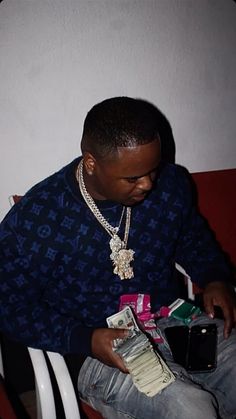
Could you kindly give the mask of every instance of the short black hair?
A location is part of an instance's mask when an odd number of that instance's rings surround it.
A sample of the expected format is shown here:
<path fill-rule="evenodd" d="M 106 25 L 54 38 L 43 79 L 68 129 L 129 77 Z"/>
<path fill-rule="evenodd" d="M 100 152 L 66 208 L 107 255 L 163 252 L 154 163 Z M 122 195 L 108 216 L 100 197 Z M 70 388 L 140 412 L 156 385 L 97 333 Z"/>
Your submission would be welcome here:
<path fill-rule="evenodd" d="M 161 112 L 153 105 L 145 100 L 126 97 L 113 97 L 105 100 L 93 106 L 85 118 L 81 144 L 82 153 L 86 151 L 93 153 L 95 157 L 102 158 L 109 156 L 113 156 L 116 152 L 118 147 L 128 147 L 146 144 L 160 138 L 158 127 Z"/>

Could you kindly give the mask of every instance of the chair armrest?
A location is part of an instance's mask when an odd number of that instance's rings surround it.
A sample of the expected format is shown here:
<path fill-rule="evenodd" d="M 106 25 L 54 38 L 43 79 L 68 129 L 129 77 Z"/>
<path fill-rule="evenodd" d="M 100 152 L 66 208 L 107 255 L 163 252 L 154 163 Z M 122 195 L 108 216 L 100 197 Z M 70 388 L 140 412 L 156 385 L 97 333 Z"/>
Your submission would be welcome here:
<path fill-rule="evenodd" d="M 195 300 L 195 296 L 193 290 L 193 284 L 191 280 L 191 278 L 187 273 L 183 267 L 177 263 L 175 263 L 175 268 L 183 275 L 186 280 L 187 284 L 188 298 L 191 300 Z"/>
<path fill-rule="evenodd" d="M 48 357 L 52 366 L 57 382 L 59 389 L 63 405 L 66 418 L 71 419 L 80 419 L 80 415 L 79 411 L 78 404 L 71 378 L 66 364 L 64 359 L 59 353 L 51 352 L 47 352 Z"/>
<path fill-rule="evenodd" d="M 30 348 L 29 346 L 28 350 L 31 360 L 34 372 L 35 377 L 35 381 L 37 402 L 37 406 L 38 418 L 49 419 L 56 419 L 56 411 L 55 407 L 54 396 L 49 373 L 44 354 L 42 350 L 38 349 Z"/>

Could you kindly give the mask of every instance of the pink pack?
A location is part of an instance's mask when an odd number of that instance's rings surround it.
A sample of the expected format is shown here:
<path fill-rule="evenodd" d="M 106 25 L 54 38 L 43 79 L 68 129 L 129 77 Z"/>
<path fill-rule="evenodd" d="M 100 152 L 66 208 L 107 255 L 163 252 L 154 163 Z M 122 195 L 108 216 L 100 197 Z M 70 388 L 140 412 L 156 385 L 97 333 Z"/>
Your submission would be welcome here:
<path fill-rule="evenodd" d="M 157 327 L 155 321 L 156 314 L 151 313 L 150 295 L 146 294 L 129 294 L 120 296 L 120 301 L 119 310 L 122 310 L 126 306 L 130 306 L 136 315 L 139 324 L 141 329 L 146 331 L 151 336 L 153 341 L 156 343 L 164 342 L 161 336 L 157 331 Z"/>

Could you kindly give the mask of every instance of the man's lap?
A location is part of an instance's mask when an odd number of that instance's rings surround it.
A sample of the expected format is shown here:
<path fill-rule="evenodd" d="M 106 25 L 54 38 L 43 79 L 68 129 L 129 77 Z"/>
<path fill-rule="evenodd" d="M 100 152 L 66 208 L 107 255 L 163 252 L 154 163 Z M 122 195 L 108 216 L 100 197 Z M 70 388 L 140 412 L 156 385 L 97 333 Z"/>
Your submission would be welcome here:
<path fill-rule="evenodd" d="M 136 389 L 129 374 L 123 374 L 119 370 L 108 367 L 96 360 L 88 357 L 79 373 L 78 388 L 81 397 L 106 417 L 115 418 L 153 418 L 157 416 L 163 418 L 189 418 L 196 419 L 217 417 L 217 404 L 220 403 L 222 411 L 222 417 L 230 419 L 236 417 L 236 402 L 233 394 L 236 369 L 236 335 L 234 330 L 232 335 L 227 341 L 219 337 L 218 366 L 215 372 L 211 373 L 189 375 L 184 368 L 174 363 L 171 356 L 168 345 L 165 340 L 159 347 L 166 361 L 176 376 L 177 380 L 151 399 Z M 222 328 L 222 322 L 218 320 L 209 320 L 204 315 L 193 321 L 191 325 L 207 322 L 216 322 L 221 336 Z M 166 327 L 183 323 L 170 319 L 163 319 L 157 323 L 162 333 Z M 213 394 L 213 388 L 217 399 Z M 233 413 L 229 413 L 230 409 Z"/>

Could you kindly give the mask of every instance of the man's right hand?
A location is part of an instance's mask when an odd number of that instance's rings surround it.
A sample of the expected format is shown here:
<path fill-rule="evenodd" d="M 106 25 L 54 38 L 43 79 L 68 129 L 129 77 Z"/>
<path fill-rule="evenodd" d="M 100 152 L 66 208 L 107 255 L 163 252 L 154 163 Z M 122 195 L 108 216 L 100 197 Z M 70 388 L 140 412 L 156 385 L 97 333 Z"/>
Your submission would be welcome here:
<path fill-rule="evenodd" d="M 119 355 L 113 350 L 113 341 L 118 338 L 123 339 L 128 336 L 128 331 L 129 330 L 125 329 L 100 328 L 95 330 L 92 335 L 91 347 L 93 356 L 105 364 L 112 367 L 117 368 L 123 372 L 128 374 L 128 371 L 125 366 L 123 361 Z"/>

